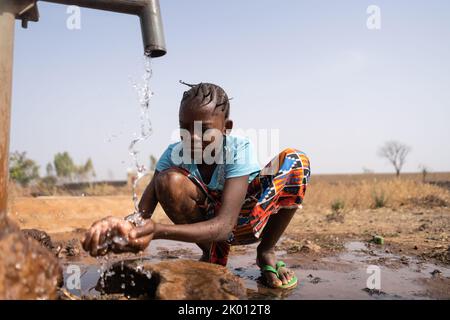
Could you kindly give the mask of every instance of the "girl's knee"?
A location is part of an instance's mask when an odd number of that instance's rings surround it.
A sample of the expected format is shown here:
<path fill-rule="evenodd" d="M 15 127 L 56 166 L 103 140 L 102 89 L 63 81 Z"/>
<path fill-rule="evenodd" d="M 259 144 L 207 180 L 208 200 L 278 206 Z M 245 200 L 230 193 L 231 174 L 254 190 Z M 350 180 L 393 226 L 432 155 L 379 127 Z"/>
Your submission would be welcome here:
<path fill-rule="evenodd" d="M 185 210 L 188 208 L 194 207 L 197 201 L 204 200 L 204 197 L 194 184 L 187 176 L 175 169 L 167 169 L 167 170 L 160 172 L 156 178 L 156 193 L 158 200 L 163 207 L 175 210 L 179 207 Z"/>
<path fill-rule="evenodd" d="M 281 154 L 287 155 L 291 154 L 295 154 L 297 157 L 307 159 L 309 164 L 309 159 L 305 153 L 304 152 L 294 148 L 286 148 L 279 153 Z"/>
<path fill-rule="evenodd" d="M 174 169 L 167 169 L 167 170 L 160 172 L 157 176 L 155 181 L 156 185 L 155 187 L 157 196 L 160 201 L 167 197 L 171 198 L 179 196 L 182 190 L 183 182 L 186 182 L 187 177 L 181 173 Z"/>
<path fill-rule="evenodd" d="M 310 161 L 308 156 L 303 152 L 297 149 L 293 148 L 287 148 L 280 152 L 280 155 L 283 155 L 283 159 L 285 157 L 289 157 L 291 154 L 290 158 L 292 159 L 292 158 L 296 159 L 302 168 L 306 169 L 308 176 L 310 173 Z"/>

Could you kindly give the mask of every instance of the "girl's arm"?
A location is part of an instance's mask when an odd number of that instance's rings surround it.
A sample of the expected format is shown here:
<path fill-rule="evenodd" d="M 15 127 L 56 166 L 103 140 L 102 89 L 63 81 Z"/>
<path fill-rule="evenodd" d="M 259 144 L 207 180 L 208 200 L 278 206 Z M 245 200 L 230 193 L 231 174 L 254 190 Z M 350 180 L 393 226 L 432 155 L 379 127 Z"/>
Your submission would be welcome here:
<path fill-rule="evenodd" d="M 148 221 L 144 226 L 136 228 L 131 234 L 133 238 L 162 239 L 167 239 L 188 242 L 199 242 L 222 241 L 228 239 L 237 221 L 238 216 L 246 195 L 248 184 L 248 176 L 242 176 L 240 177 L 230 178 L 225 181 L 222 199 L 222 204 L 216 216 L 209 220 L 191 224 L 171 225 L 161 224 Z"/>
<path fill-rule="evenodd" d="M 142 213 L 142 217 L 146 219 L 150 218 L 154 211 L 158 203 L 155 186 L 156 186 L 156 178 L 159 173 L 158 171 L 155 171 L 153 176 L 149 184 L 144 191 L 138 205 L 139 212 Z"/>
<path fill-rule="evenodd" d="M 227 240 L 235 225 L 246 194 L 248 183 L 248 176 L 242 176 L 242 177 L 230 178 L 225 181 L 222 199 L 222 204 L 216 216 L 209 220 L 192 224 L 176 225 L 170 225 L 155 223 L 151 219 L 147 219 L 145 225 L 139 227 L 135 227 L 129 222 L 120 218 L 109 217 L 96 222 L 87 232 L 83 241 L 83 247 L 86 251 L 90 251 L 92 256 L 103 255 L 108 252 L 108 246 L 102 246 L 107 237 L 106 235 L 112 230 L 119 235 L 128 239 L 128 241 L 125 245 L 119 244 L 114 244 L 112 250 L 117 253 L 121 252 L 132 251 L 137 252 L 146 248 L 152 239 L 166 239 L 190 242 L 206 242 Z M 155 175 L 145 191 L 139 205 L 139 209 L 149 218 L 153 212 L 157 204 L 157 198 L 155 195 Z"/>

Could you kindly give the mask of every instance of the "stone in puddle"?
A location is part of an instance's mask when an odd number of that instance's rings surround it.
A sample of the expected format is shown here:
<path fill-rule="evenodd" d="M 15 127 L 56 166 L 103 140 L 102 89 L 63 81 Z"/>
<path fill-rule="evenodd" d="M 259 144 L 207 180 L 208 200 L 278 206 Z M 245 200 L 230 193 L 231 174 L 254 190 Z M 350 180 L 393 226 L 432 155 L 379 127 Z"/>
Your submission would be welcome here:
<path fill-rule="evenodd" d="M 321 248 L 319 245 L 315 244 L 312 242 L 308 240 L 307 240 L 303 246 L 300 249 L 301 252 L 310 253 L 316 253 L 320 252 Z"/>
<path fill-rule="evenodd" d="M 431 272 L 430 272 L 433 277 L 438 276 L 440 276 L 442 273 L 440 270 L 436 269 L 434 270 Z"/>
<path fill-rule="evenodd" d="M 100 279 L 97 285 L 97 290 L 109 294 L 122 293 L 128 296 L 136 297 L 143 296 L 154 299 L 169 300 L 203 300 L 207 299 L 216 300 L 227 300 L 242 299 L 246 298 L 246 290 L 242 280 L 231 272 L 225 267 L 213 264 L 203 262 L 188 260 L 177 260 L 165 261 L 154 264 L 145 261 L 133 260 L 129 260 L 116 263 L 105 273 L 103 279 Z"/>
<path fill-rule="evenodd" d="M 21 232 L 17 226 L 10 221 L 7 221 L 6 227 L 0 230 L 0 299 L 56 299 L 58 286 L 62 281 L 62 271 L 57 260 L 53 254 L 36 241 L 27 237 Z"/>

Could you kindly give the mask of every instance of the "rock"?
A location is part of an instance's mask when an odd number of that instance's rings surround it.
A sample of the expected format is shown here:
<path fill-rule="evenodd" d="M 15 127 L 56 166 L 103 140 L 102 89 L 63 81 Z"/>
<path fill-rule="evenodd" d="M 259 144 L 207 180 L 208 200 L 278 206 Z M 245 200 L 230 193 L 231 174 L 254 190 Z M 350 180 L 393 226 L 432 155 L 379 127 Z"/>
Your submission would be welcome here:
<path fill-rule="evenodd" d="M 382 236 L 376 235 L 374 236 L 373 236 L 372 240 L 375 244 L 382 245 L 384 244 L 384 238 Z"/>
<path fill-rule="evenodd" d="M 418 228 L 417 230 L 420 231 L 424 231 L 429 228 L 429 225 L 425 223 L 423 224 L 421 224 Z"/>
<path fill-rule="evenodd" d="M 41 230 L 35 229 L 22 229 L 21 231 L 26 238 L 30 238 L 35 240 L 39 242 L 43 247 L 49 250 L 55 254 L 58 258 L 65 257 L 71 257 L 78 256 L 81 251 L 81 245 L 79 239 L 74 238 L 70 240 L 66 241 L 57 241 L 53 242 L 50 236 L 45 232 Z"/>
<path fill-rule="evenodd" d="M 13 222 L 8 221 L 6 227 L 0 230 L 0 299 L 56 299 L 58 286 L 62 284 L 62 270 L 55 256 L 35 240 L 26 237 Z"/>
<path fill-rule="evenodd" d="M 316 253 L 320 252 L 321 248 L 319 245 L 315 244 L 312 242 L 308 240 L 307 240 L 304 245 L 300 248 L 300 251 L 306 253 Z"/>
<path fill-rule="evenodd" d="M 39 242 L 42 246 L 50 250 L 54 248 L 51 238 L 46 232 L 36 229 L 22 229 L 21 231 L 25 236 L 26 238 L 30 238 L 34 239 Z"/>
<path fill-rule="evenodd" d="M 81 245 L 79 240 L 77 239 L 72 239 L 68 241 L 65 247 L 65 252 L 67 256 L 71 256 L 71 257 L 80 255 L 81 249 Z"/>
<path fill-rule="evenodd" d="M 202 300 L 206 299 L 219 300 L 227 300 L 242 299 L 246 298 L 246 290 L 242 280 L 231 272 L 225 267 L 213 264 L 198 261 L 186 260 L 175 260 L 165 261 L 155 264 L 144 261 L 136 260 L 129 260 L 116 263 L 105 273 L 99 281 L 96 289 L 107 294 L 123 293 L 127 296 L 137 297 L 142 296 L 153 299 L 170 300 Z"/>
<path fill-rule="evenodd" d="M 433 277 L 438 276 L 440 276 L 442 273 L 440 270 L 436 269 L 431 272 L 430 273 Z"/>
<path fill-rule="evenodd" d="M 310 282 L 310 283 L 315 284 L 317 284 L 323 281 L 322 280 L 320 277 L 315 277 L 310 274 L 310 275 L 307 277 L 311 279 Z"/>
<path fill-rule="evenodd" d="M 366 287 L 362 290 L 366 292 L 371 296 L 382 296 L 386 295 L 386 293 L 378 289 L 370 289 Z"/>
<path fill-rule="evenodd" d="M 409 265 L 409 259 L 405 256 L 401 256 L 400 261 L 401 263 L 405 265 Z"/>

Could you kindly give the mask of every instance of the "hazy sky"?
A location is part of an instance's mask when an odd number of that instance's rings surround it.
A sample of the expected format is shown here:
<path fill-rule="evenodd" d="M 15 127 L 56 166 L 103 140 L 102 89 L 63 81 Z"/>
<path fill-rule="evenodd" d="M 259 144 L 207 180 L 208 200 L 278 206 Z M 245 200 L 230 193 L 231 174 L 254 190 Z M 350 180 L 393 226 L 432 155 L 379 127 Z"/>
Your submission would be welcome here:
<path fill-rule="evenodd" d="M 412 151 L 405 166 L 405 171 L 416 171 L 421 163 L 436 171 L 450 171 L 450 1 L 383 1 L 379 0 L 329 1 L 196 0 L 188 1 L 160 0 L 169 54 L 153 61 L 152 87 L 155 94 L 151 107 L 154 135 L 138 148 L 146 162 L 150 154 L 160 156 L 178 125 L 179 102 L 185 87 L 177 82 L 181 79 L 187 82 L 214 82 L 224 87 L 232 99 L 231 116 L 237 128 L 279 129 L 280 148 L 291 146 L 305 151 L 311 158 L 313 173 L 333 173 L 362 172 L 363 167 L 379 172 L 391 171 L 389 164 L 377 156 L 377 148 L 387 140 L 395 139 L 411 145 Z M 133 133 L 139 130 L 139 106 L 129 78 L 140 80 L 143 72 L 143 50 L 138 17 L 81 8 L 81 30 L 70 30 L 66 27 L 67 7 L 39 2 L 40 22 L 30 24 L 26 30 L 16 23 L 11 150 L 25 151 L 44 168 L 56 152 L 69 151 L 77 163 L 92 157 L 99 178 L 123 179 L 131 162 L 127 149 Z M 366 25 L 368 5 L 378 5 L 381 10 L 381 30 L 369 30 Z"/>

